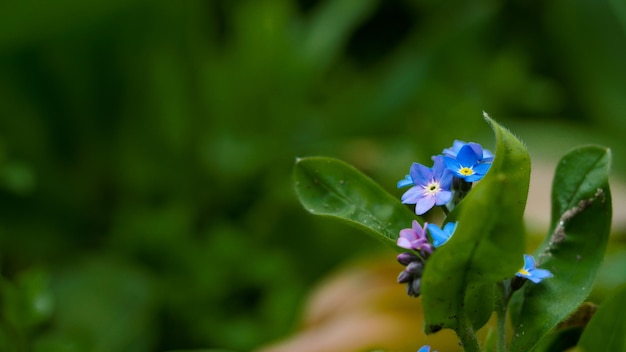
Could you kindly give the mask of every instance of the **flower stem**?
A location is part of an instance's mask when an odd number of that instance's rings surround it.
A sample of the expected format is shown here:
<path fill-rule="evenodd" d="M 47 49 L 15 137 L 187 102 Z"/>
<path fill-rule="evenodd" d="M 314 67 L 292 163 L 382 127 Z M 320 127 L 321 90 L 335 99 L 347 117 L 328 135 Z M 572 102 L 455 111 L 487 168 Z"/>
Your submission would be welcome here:
<path fill-rule="evenodd" d="M 509 300 L 512 293 L 510 287 L 509 280 L 498 282 L 496 293 L 495 308 L 497 317 L 496 334 L 497 334 L 496 349 L 497 352 L 506 352 L 506 327 L 507 309 Z"/>
<path fill-rule="evenodd" d="M 459 338 L 465 352 L 480 352 L 480 348 L 478 342 L 476 334 L 472 327 L 468 323 L 468 318 L 465 316 L 459 318 L 459 327 L 456 333 Z"/>

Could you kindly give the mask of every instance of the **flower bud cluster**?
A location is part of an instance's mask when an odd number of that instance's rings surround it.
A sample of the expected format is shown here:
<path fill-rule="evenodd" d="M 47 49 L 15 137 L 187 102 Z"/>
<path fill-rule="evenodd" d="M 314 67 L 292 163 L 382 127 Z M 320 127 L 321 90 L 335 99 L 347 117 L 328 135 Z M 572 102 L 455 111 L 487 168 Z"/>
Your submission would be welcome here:
<path fill-rule="evenodd" d="M 398 188 L 413 186 L 402 195 L 402 202 L 406 204 L 415 204 L 415 211 L 418 216 L 427 212 L 435 206 L 440 206 L 446 214 L 458 204 L 470 191 L 474 182 L 481 180 L 489 170 L 494 159 L 494 155 L 476 143 L 467 143 L 456 140 L 451 148 L 444 149 L 441 155 L 432 156 L 433 167 L 429 168 L 418 163 L 413 163 L 410 170 L 410 174 L 398 182 Z M 411 228 L 401 230 L 396 245 L 411 251 L 399 254 L 396 260 L 406 268 L 398 276 L 397 281 L 407 285 L 407 294 L 416 297 L 420 296 L 422 275 L 428 259 L 435 249 L 448 242 L 456 229 L 458 222 L 448 222 L 441 228 L 434 224 L 425 222 L 422 226 L 418 221 L 414 220 Z M 545 269 L 539 269 L 533 257 L 529 255 L 524 255 L 524 267 L 517 272 L 511 283 L 513 290 L 519 289 L 524 282 L 528 280 L 537 283 L 553 276 L 551 272 Z M 427 231 L 430 235 L 430 241 L 427 235 Z"/>
<path fill-rule="evenodd" d="M 413 163 L 410 170 L 410 174 L 398 182 L 398 188 L 413 186 L 402 195 L 402 202 L 406 204 L 415 204 L 415 211 L 417 215 L 422 215 L 435 206 L 441 206 L 446 213 L 456 205 L 470 191 L 473 182 L 481 180 L 489 169 L 494 158 L 493 154 L 476 143 L 467 143 L 456 140 L 452 147 L 443 150 L 442 155 L 433 156 L 434 167 L 430 168 L 418 163 Z M 398 254 L 397 261 L 406 268 L 398 275 L 398 283 L 407 283 L 407 295 L 418 297 L 421 291 L 421 280 L 426 261 L 436 248 L 446 243 L 452 237 L 458 222 L 448 222 L 441 228 L 434 224 L 425 223 L 421 226 L 418 221 L 414 220 L 411 228 L 401 230 L 396 244 L 401 247 L 412 251 Z M 429 232 L 431 240 L 426 236 Z"/>

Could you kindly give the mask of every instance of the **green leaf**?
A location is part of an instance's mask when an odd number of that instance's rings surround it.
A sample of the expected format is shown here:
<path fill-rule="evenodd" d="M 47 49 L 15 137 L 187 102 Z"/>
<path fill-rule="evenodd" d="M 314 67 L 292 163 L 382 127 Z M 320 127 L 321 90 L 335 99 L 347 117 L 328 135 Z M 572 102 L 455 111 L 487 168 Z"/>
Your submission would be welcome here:
<path fill-rule="evenodd" d="M 443 328 L 450 328 L 458 331 L 467 323 L 460 320 L 467 316 L 472 328 L 477 329 L 486 323 L 493 309 L 495 283 L 513 275 L 521 266 L 523 261 L 522 252 L 524 247 L 523 216 L 528 190 L 530 171 L 530 161 L 526 148 L 515 136 L 492 120 L 486 117 L 496 135 L 496 156 L 489 172 L 471 191 L 446 220 L 459 222 L 454 235 L 447 244 L 437 249 L 429 259 L 422 280 L 422 295 L 426 322 L 425 327 L 426 333 L 431 333 Z"/>
<path fill-rule="evenodd" d="M 568 351 L 573 352 L 569 349 L 575 346 L 583 331 L 581 327 L 574 327 L 565 329 L 554 331 L 549 334 L 538 343 L 533 350 L 533 352 L 557 352 Z"/>
<path fill-rule="evenodd" d="M 578 346 L 585 351 L 610 351 L 615 352 L 626 351 L 626 319 L 623 318 L 626 314 L 626 306 L 624 303 L 626 300 L 626 285 L 623 285 L 609 298 L 603 303 L 591 319 L 583 333 L 579 341 Z"/>
<path fill-rule="evenodd" d="M 609 149 L 596 146 L 586 146 L 575 149 L 568 154 L 559 162 L 553 183 L 552 196 L 552 215 L 550 235 L 534 254 L 539 266 L 552 272 L 555 277 L 544 280 L 539 284 L 526 283 L 512 298 L 510 309 L 512 321 L 515 330 L 511 343 L 511 351 L 528 351 L 555 326 L 579 306 L 588 295 L 592 287 L 596 273 L 603 259 L 611 223 L 611 198 L 608 180 L 611 157 Z"/>
<path fill-rule="evenodd" d="M 294 178 L 296 192 L 302 204 L 306 210 L 313 214 L 335 218 L 356 226 L 361 229 L 395 248 L 400 229 L 411 227 L 412 220 L 417 219 L 415 215 L 395 197 L 389 194 L 371 179 L 353 167 L 341 161 L 335 159 L 322 157 L 299 158 L 295 163 Z"/>

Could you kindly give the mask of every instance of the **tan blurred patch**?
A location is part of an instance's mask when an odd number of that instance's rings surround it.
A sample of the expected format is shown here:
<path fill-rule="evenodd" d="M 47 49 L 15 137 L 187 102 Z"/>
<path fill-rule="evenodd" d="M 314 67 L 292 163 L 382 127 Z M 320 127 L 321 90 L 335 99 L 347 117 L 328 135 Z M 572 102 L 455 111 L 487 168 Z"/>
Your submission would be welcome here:
<path fill-rule="evenodd" d="M 291 336 L 258 350 L 262 352 L 330 352 L 369 351 L 377 349 L 387 351 L 415 351 L 424 344 L 428 344 L 440 352 L 453 351 L 462 351 L 454 332 L 450 330 L 444 330 L 427 337 L 423 331 L 423 312 L 420 298 L 413 298 L 406 295 L 405 286 L 396 283 L 396 277 L 403 267 L 395 261 L 395 254 L 390 252 L 383 258 L 377 258 L 350 264 L 325 279 L 311 294 L 306 304 L 300 328 Z"/>

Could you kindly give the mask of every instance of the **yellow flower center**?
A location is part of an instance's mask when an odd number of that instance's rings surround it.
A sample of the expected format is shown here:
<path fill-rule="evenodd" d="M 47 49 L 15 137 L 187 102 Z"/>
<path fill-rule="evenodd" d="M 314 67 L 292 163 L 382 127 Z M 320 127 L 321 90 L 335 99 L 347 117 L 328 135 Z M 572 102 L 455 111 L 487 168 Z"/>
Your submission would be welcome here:
<path fill-rule="evenodd" d="M 522 275 L 529 276 L 530 274 L 526 269 L 522 268 L 523 269 L 519 269 L 518 273 L 520 273 Z"/>
<path fill-rule="evenodd" d="M 466 176 L 470 176 L 474 174 L 474 170 L 472 168 L 468 167 L 462 167 L 459 171 L 460 174 Z"/>
<path fill-rule="evenodd" d="M 434 181 L 431 181 L 429 184 L 424 187 L 424 193 L 427 195 L 431 196 L 435 196 L 441 189 L 439 183 Z"/>

